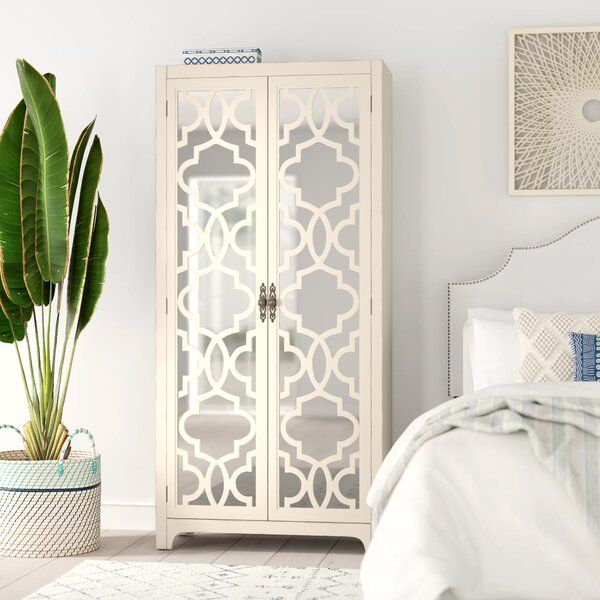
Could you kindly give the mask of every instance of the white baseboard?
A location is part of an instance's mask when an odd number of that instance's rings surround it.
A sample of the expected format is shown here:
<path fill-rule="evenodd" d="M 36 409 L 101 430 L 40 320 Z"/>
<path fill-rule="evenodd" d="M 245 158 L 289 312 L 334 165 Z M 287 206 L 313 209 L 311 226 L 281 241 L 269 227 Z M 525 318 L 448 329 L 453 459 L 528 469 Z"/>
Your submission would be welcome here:
<path fill-rule="evenodd" d="M 140 530 L 153 531 L 155 527 L 155 506 L 153 502 L 141 501 L 117 501 L 103 501 L 101 507 L 101 525 L 102 529 L 124 530 Z"/>

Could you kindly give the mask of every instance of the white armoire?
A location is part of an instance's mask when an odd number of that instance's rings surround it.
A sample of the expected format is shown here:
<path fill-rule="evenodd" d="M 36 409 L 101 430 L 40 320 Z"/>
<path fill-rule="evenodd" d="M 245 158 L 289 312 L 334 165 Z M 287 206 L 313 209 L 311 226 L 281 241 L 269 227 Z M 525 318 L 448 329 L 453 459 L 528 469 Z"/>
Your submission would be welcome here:
<path fill-rule="evenodd" d="M 391 443 L 391 76 L 382 61 L 269 63 L 246 65 L 157 67 L 156 139 L 157 143 L 156 368 L 157 372 L 156 547 L 171 549 L 175 536 L 183 532 L 301 534 L 357 537 L 367 545 L 371 534 L 371 514 L 365 498 L 374 476 Z"/>

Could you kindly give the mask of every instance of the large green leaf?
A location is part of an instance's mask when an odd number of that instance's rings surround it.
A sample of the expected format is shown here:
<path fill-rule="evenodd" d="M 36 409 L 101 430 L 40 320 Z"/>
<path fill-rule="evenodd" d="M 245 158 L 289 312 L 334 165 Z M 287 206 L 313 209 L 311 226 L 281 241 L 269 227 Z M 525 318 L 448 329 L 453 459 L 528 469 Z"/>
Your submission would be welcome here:
<path fill-rule="evenodd" d="M 29 305 L 31 301 L 25 284 L 23 270 L 23 246 L 21 226 L 20 189 L 21 157 L 21 148 L 26 110 L 25 104 L 22 100 L 10 115 L 0 139 L 0 274 L 4 289 L 8 297 L 13 303 L 23 306 Z"/>
<path fill-rule="evenodd" d="M 36 236 L 35 232 L 39 182 L 39 152 L 37 139 L 30 116 L 26 112 L 23 134 L 23 140 L 21 150 L 21 214 L 23 249 L 23 267 L 25 284 L 32 300 L 35 305 L 48 305 L 52 298 L 50 294 L 51 283 L 43 280 L 37 261 L 35 248 L 36 242 Z M 47 73 L 43 75 L 51 87 L 54 94 L 56 90 L 56 80 L 54 74 Z"/>
<path fill-rule="evenodd" d="M 73 207 L 76 195 L 80 172 L 86 148 L 95 123 L 95 119 L 85 127 L 81 133 L 74 148 L 69 166 L 68 194 L 69 210 L 70 217 L 73 212 Z"/>
<path fill-rule="evenodd" d="M 7 343 L 14 343 L 14 338 L 10 324 L 10 323 L 2 310 L 0 308 L 0 342 Z"/>
<path fill-rule="evenodd" d="M 30 303 L 29 308 L 24 308 L 17 305 L 12 302 L 0 286 L 0 310 L 7 321 L 9 329 L 14 338 L 8 341 L 14 341 L 15 337 L 17 341 L 21 341 L 25 337 L 26 325 L 30 318 L 32 313 L 31 309 L 32 305 Z M 0 322 L 0 328 L 2 328 L 2 324 Z"/>
<path fill-rule="evenodd" d="M 105 276 L 105 270 L 108 251 L 108 244 L 109 222 L 105 207 L 99 197 L 89 253 L 86 275 L 76 333 L 77 337 L 91 319 L 102 292 Z"/>
<path fill-rule="evenodd" d="M 64 279 L 68 258 L 68 207 L 67 196 L 68 174 L 68 148 L 61 114 L 51 86 L 42 75 L 24 60 L 19 59 L 16 64 L 23 95 L 28 113 L 31 118 L 38 142 L 40 161 L 40 170 L 38 200 L 36 214 L 36 250 L 37 260 L 43 280 L 58 283 Z"/>
<path fill-rule="evenodd" d="M 20 202 L 24 280 L 31 299 L 38 306 L 44 304 L 44 286 L 48 284 L 43 281 L 36 257 L 36 213 L 38 197 L 39 169 L 39 161 L 38 144 L 30 117 L 26 113 L 21 150 L 21 164 L 20 183 L 21 189 Z"/>
<path fill-rule="evenodd" d="M 45 72 L 44 77 L 50 86 L 54 95 L 56 95 L 56 78 L 54 74 L 50 73 L 46 73 Z"/>
<path fill-rule="evenodd" d="M 70 262 L 67 298 L 67 332 L 69 332 L 75 320 L 84 286 L 94 222 L 96 195 L 101 173 L 103 156 L 99 137 L 95 136 L 88 155 L 83 173 L 77 209 L 77 214 Z"/>
<path fill-rule="evenodd" d="M 30 296 L 35 305 L 49 304 L 50 299 L 50 283 L 43 281 L 36 257 L 36 235 L 35 231 L 39 181 L 39 152 L 37 139 L 30 116 L 26 113 L 23 131 L 23 136 L 21 150 L 21 172 L 20 176 L 21 194 L 21 215 L 24 281 Z M 55 94 L 56 81 L 53 74 L 47 72 L 44 76 Z"/>

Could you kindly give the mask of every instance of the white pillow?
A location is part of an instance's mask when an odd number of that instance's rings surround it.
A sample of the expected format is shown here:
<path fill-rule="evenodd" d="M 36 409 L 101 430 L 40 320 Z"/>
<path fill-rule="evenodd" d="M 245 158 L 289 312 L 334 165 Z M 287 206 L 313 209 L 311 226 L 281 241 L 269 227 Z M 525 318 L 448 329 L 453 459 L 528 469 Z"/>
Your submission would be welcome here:
<path fill-rule="evenodd" d="M 468 310 L 467 334 L 466 338 L 468 355 L 471 367 L 472 381 L 474 391 L 495 385 L 510 383 L 515 383 L 519 381 L 519 341 L 512 311 L 493 309 L 478 308 Z"/>
<path fill-rule="evenodd" d="M 513 311 L 511 310 L 496 309 L 490 308 L 472 308 L 467 310 L 468 319 L 473 319 L 477 318 L 481 319 L 499 321 L 514 323 Z"/>
<path fill-rule="evenodd" d="M 600 313 L 582 314 L 569 314 L 561 312 L 553 313 L 538 313 L 528 309 L 520 308 L 515 308 L 513 312 L 519 337 L 520 353 L 520 364 L 519 369 L 520 381 L 527 382 L 568 381 L 574 380 L 574 357 L 571 349 L 569 332 L 600 335 Z"/>

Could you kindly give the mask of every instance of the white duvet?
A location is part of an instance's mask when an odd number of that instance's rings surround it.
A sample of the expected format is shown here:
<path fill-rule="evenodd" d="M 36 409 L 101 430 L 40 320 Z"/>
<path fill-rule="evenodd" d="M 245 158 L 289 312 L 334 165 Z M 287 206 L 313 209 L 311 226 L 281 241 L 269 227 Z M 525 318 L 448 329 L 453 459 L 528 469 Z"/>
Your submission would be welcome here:
<path fill-rule="evenodd" d="M 374 536 L 363 562 L 361 575 L 365 600 L 502 599 L 579 600 L 600 598 L 600 546 L 587 527 L 584 513 L 534 455 L 526 434 L 490 434 L 458 429 L 443 434 L 425 443 L 417 452 L 396 484 L 400 459 L 410 442 L 426 420 L 445 408 L 446 403 L 417 418 L 397 442 L 381 467 L 367 498 L 378 519 Z M 523 393 L 600 398 L 600 383 L 521 384 L 489 388 L 473 395 L 479 397 Z"/>

